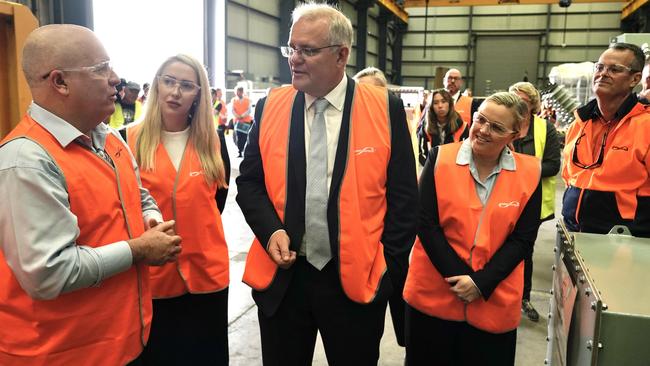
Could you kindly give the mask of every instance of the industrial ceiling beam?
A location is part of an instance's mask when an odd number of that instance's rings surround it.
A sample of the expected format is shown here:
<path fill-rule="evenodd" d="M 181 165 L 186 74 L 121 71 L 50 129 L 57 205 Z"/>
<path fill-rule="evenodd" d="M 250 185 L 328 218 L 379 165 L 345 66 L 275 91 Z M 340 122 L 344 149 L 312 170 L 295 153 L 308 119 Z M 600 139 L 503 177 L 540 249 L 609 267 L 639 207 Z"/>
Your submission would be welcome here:
<path fill-rule="evenodd" d="M 621 19 L 625 19 L 626 18 L 648 2 L 648 0 L 630 0 L 632 1 L 627 1 L 623 6 L 621 17 Z"/>
<path fill-rule="evenodd" d="M 377 0 L 378 4 L 388 10 L 398 18 L 402 20 L 404 23 L 408 23 L 408 14 L 403 7 L 397 4 L 395 0 Z"/>
<path fill-rule="evenodd" d="M 444 6 L 476 6 L 518 4 L 526 5 L 535 4 L 557 4 L 559 0 L 429 0 L 429 7 Z M 404 8 L 425 7 L 426 5 L 426 0 L 404 0 Z M 612 0 L 573 0 L 572 3 L 593 3 L 612 2 Z M 648 0 L 637 0 L 635 1 L 644 2 Z"/>

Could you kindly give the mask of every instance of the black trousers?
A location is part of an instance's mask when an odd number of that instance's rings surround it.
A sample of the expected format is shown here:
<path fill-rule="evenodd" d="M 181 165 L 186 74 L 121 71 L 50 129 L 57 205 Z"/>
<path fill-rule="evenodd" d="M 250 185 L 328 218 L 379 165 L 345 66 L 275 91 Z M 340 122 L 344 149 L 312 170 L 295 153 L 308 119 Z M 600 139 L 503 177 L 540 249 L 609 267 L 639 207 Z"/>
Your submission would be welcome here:
<path fill-rule="evenodd" d="M 524 280 L 523 293 L 522 300 L 530 300 L 530 295 L 532 287 L 533 260 L 534 245 L 536 240 L 537 235 L 539 231 L 539 227 L 538 230 L 531 246 L 531 251 L 530 256 L 524 259 Z M 543 222 L 541 221 L 538 223 L 540 224 Z"/>
<path fill-rule="evenodd" d="M 238 154 L 242 154 L 247 141 L 248 135 L 247 133 L 243 133 L 238 131 L 235 131 L 236 137 L 236 144 L 238 148 Z"/>
<path fill-rule="evenodd" d="M 218 292 L 206 294 L 187 294 L 174 298 L 153 300 L 153 317 L 151 331 L 148 343 L 139 359 L 140 363 L 135 362 L 134 365 L 150 366 L 171 365 L 228 365 L 229 361 L 228 346 L 228 288 Z"/>
<path fill-rule="evenodd" d="M 277 312 L 270 318 L 258 311 L 262 345 L 263 365 L 268 366 L 288 366 L 311 365 L 317 334 L 320 330 L 329 366 L 345 365 L 357 366 L 372 365 L 376 366 L 379 358 L 379 344 L 383 333 L 386 307 L 386 300 L 368 304 L 358 304 L 348 299 L 342 289 L 339 278 L 337 265 L 333 260 L 320 271 L 311 266 L 301 255 L 294 264 L 296 268 L 284 299 Z"/>
<path fill-rule="evenodd" d="M 426 315 L 420 312 L 407 304 L 406 317 L 406 361 L 408 366 L 437 366 L 475 366 L 479 365 L 494 366 L 501 366 L 514 365 L 516 344 L 516 329 L 502 334 L 494 334 L 475 328 L 465 322 L 448 321 Z"/>
<path fill-rule="evenodd" d="M 532 287 L 533 260 L 533 255 L 532 251 L 530 256 L 524 259 L 524 277 L 523 292 L 523 296 L 522 300 L 530 300 L 530 295 Z"/>

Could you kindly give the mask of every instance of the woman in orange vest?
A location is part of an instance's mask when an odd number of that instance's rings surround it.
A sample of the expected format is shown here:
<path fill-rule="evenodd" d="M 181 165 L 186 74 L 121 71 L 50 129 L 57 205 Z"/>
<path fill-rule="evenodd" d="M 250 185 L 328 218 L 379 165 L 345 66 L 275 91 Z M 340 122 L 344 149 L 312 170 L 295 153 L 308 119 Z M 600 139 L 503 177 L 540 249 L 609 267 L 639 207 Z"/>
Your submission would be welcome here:
<path fill-rule="evenodd" d="M 514 365 L 516 330 L 521 317 L 520 310 L 523 288 L 523 260 L 530 252 L 538 228 L 541 199 L 540 176 L 540 163 L 535 157 L 512 152 L 507 146 L 516 138 L 527 108 L 521 98 L 512 93 L 497 93 L 487 98 L 474 115 L 468 139 L 462 142 L 441 145 L 431 150 L 421 176 L 419 186 L 421 206 L 418 235 L 413 250 L 404 292 L 406 303 L 406 338 L 407 362 L 410 366 L 425 365 Z"/>
<path fill-rule="evenodd" d="M 467 126 L 455 110 L 452 96 L 444 89 L 437 89 L 432 92 L 431 101 L 428 107 L 419 130 L 419 154 L 418 158 L 421 165 L 425 163 L 428 151 L 433 147 L 443 144 L 461 141 L 467 138 L 469 133 Z"/>
<path fill-rule="evenodd" d="M 167 59 L 157 71 L 151 90 L 146 112 L 142 122 L 129 128 L 127 132 L 128 142 L 138 162 L 143 186 L 148 189 L 157 202 L 164 217 L 176 220 L 176 232 L 183 237 L 183 252 L 176 263 L 149 269 L 153 302 L 153 314 L 151 336 L 141 358 L 144 365 L 180 365 L 193 364 L 228 365 L 227 311 L 229 276 L 229 259 L 220 212 L 224 205 L 228 178 L 226 163 L 228 158 L 224 143 L 220 141 L 214 125 L 209 83 L 205 70 L 199 61 L 189 56 L 180 54 Z"/>

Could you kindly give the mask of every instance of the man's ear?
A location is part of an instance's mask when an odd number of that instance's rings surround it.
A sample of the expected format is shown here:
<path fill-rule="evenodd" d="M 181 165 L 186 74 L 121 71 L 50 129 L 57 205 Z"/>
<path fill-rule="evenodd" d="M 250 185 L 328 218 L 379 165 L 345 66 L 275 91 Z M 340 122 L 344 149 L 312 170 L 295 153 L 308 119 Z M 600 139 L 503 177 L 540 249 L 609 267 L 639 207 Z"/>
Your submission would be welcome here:
<path fill-rule="evenodd" d="M 64 73 L 58 70 L 53 70 L 49 75 L 47 79 L 49 85 L 53 88 L 59 93 L 63 95 L 69 95 L 69 89 L 66 81 L 64 78 Z"/>
<path fill-rule="evenodd" d="M 642 78 L 642 73 L 640 72 L 638 72 L 634 74 L 632 88 L 636 87 L 636 85 L 638 85 Z"/>
<path fill-rule="evenodd" d="M 350 51 L 349 47 L 345 46 L 341 46 L 339 49 L 337 57 L 337 63 L 342 63 L 344 67 L 347 63 L 349 56 Z"/>

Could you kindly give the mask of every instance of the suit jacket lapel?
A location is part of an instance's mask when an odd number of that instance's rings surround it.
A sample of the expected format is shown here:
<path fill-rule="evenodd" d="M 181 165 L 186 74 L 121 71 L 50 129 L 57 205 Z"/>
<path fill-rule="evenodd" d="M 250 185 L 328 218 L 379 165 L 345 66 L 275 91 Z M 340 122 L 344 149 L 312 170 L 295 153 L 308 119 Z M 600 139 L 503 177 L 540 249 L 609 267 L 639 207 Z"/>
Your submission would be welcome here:
<path fill-rule="evenodd" d="M 330 191 L 329 200 L 336 199 L 338 194 L 347 162 L 349 143 L 351 111 L 354 92 L 356 85 L 355 81 L 348 77 L 348 80 L 344 105 L 341 124 L 338 143 L 336 152 Z"/>
<path fill-rule="evenodd" d="M 289 180 L 287 188 L 287 196 L 296 199 L 297 209 L 302 208 L 302 215 L 304 215 L 305 199 L 306 175 L 305 134 L 304 107 L 305 109 L 305 96 L 303 92 L 299 91 L 295 97 L 293 105 L 290 125 L 288 175 Z M 293 182 L 290 181 L 293 177 Z"/>

